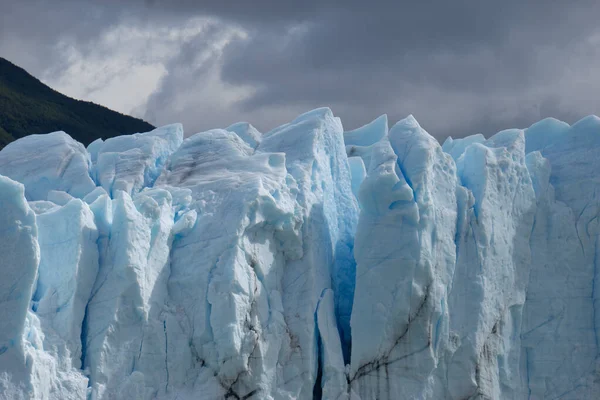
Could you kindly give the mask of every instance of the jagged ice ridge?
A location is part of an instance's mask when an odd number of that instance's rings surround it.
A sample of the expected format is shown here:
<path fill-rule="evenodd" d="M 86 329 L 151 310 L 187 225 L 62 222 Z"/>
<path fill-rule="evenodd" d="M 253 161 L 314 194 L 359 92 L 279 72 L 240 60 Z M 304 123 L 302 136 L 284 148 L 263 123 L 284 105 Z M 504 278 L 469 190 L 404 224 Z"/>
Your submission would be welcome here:
<path fill-rule="evenodd" d="M 571 125 L 548 118 L 525 130 L 505 130 L 488 139 L 480 135 L 438 143 L 410 115 L 389 129 L 386 115 L 359 129 L 345 133 L 340 120 L 327 107 L 303 114 L 290 123 L 263 134 L 245 122 L 184 138 L 182 126 L 176 123 L 150 132 L 95 141 L 86 148 L 63 132 L 29 136 L 9 144 L 0 154 L 0 399 L 353 399 L 592 399 L 600 393 L 600 274 L 600 118 L 592 116 Z"/>

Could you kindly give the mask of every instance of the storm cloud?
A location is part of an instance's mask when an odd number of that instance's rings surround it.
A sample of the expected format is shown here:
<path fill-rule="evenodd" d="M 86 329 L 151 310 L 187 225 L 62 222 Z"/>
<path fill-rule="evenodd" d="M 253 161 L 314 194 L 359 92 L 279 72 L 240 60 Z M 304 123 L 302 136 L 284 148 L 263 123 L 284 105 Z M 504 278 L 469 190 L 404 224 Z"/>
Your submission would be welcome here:
<path fill-rule="evenodd" d="M 524 127 L 549 115 L 572 123 L 585 115 L 599 112 L 600 79 L 596 71 L 600 65 L 600 28 L 597 23 L 600 7 L 597 1 L 445 1 L 318 1 L 286 2 L 266 0 L 252 1 L 135 1 L 0 1 L 0 54 L 30 71 L 57 90 L 145 118 L 156 125 L 182 121 L 188 134 L 246 119 L 264 132 L 304 111 L 327 104 L 350 130 L 386 112 L 393 122 L 412 113 L 431 134 L 442 140 L 448 135 L 459 136 L 481 132 L 488 135 L 507 127 Z"/>

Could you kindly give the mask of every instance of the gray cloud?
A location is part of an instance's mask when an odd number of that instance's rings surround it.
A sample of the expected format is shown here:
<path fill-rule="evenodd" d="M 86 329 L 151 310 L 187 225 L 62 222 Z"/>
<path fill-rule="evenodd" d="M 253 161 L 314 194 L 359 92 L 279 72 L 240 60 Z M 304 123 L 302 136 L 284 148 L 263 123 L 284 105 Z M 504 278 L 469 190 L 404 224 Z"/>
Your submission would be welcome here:
<path fill-rule="evenodd" d="M 568 72 L 565 60 L 572 56 L 574 46 L 587 39 L 598 28 L 594 17 L 600 9 L 600 4 L 590 2 L 577 8 L 567 5 L 549 7 L 543 2 L 439 2 L 425 1 L 393 7 L 387 6 L 366 10 L 360 4 L 335 12 L 324 13 L 311 20 L 307 30 L 290 33 L 280 30 L 262 30 L 243 43 L 230 47 L 224 69 L 224 79 L 238 84 L 250 83 L 260 88 L 255 96 L 244 100 L 245 108 L 265 107 L 282 101 L 310 106 L 317 100 L 338 105 L 337 112 L 352 125 L 359 124 L 361 118 L 375 110 L 387 111 L 394 120 L 414 112 L 424 125 L 439 129 L 448 124 L 449 133 L 456 135 L 481 130 L 489 134 L 500 127 L 528 125 L 540 116 L 538 105 L 548 100 L 543 92 L 532 98 L 531 94 L 541 86 L 548 90 Z M 453 109 L 473 107 L 470 120 L 458 121 L 439 120 L 433 105 Z M 521 104 L 518 111 L 508 112 L 501 99 Z M 465 103 L 464 96 L 477 96 L 476 104 Z M 582 63 L 599 61 L 579 54 Z M 561 117 L 571 114 L 569 110 L 556 110 Z M 509 113 L 498 121 L 494 114 Z M 355 112 L 360 103 L 367 110 Z M 427 94 L 436 98 L 421 98 Z M 439 104 L 442 97 L 446 104 Z"/>
<path fill-rule="evenodd" d="M 471 0 L 443 1 L 439 0 L 366 2 L 357 0 L 284 2 L 272 0 L 244 1 L 143 0 L 90 2 L 84 6 L 73 0 L 62 0 L 57 2 L 25 1 L 13 7 L 5 0 L 0 0 L 0 8 L 12 10 L 0 17 L 0 52 L 9 50 L 36 74 L 57 75 L 68 66 L 69 60 L 53 53 L 53 45 L 61 38 L 68 37 L 84 56 L 100 51 L 94 41 L 99 35 L 117 26 L 129 26 L 152 31 L 157 25 L 178 27 L 194 16 L 212 17 L 212 28 L 181 40 L 173 56 L 163 63 L 167 72 L 145 106 L 136 111 L 159 124 L 182 120 L 189 132 L 227 124 L 244 118 L 266 130 L 309 108 L 330 105 L 348 128 L 354 128 L 384 112 L 394 121 L 411 113 L 437 138 L 482 132 L 488 135 L 502 128 L 527 126 L 539 119 L 550 115 L 572 122 L 589 113 L 599 113 L 600 102 L 595 94 L 600 88 L 600 80 L 592 72 L 600 66 L 597 18 L 600 13 L 600 2 L 588 0 L 578 2 L 537 0 L 496 2 Z M 225 45 L 214 45 L 235 28 L 246 35 L 233 35 Z M 8 43 L 15 36 L 24 54 Z M 141 58 L 154 56 L 151 50 L 139 53 Z M 204 59 L 199 63 L 197 54 L 204 54 Z"/>

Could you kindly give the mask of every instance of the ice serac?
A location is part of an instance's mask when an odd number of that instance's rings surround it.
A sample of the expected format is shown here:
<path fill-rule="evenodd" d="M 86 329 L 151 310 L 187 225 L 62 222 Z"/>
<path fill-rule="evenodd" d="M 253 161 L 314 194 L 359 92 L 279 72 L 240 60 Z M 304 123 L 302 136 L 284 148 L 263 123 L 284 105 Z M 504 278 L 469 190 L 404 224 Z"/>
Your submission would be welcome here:
<path fill-rule="evenodd" d="M 64 132 L 55 132 L 48 134 L 27 136 L 9 144 L 0 153 L 0 174 L 4 175 L 25 185 L 25 193 L 27 200 L 46 200 L 49 191 L 53 190 L 64 191 L 74 197 L 82 198 L 96 187 L 90 176 L 90 169 L 91 163 L 89 155 L 83 145 L 77 142 Z"/>
<path fill-rule="evenodd" d="M 456 169 L 452 158 L 443 152 L 440 145 L 420 127 L 411 115 L 393 127 L 386 138 L 372 154 L 370 169 L 360 195 L 362 207 L 355 245 L 357 261 L 357 288 L 352 319 L 353 337 L 351 380 L 353 389 L 363 398 L 425 398 L 443 395 L 443 383 L 433 372 L 445 354 L 448 337 L 448 286 L 452 279 L 455 264 L 456 190 Z"/>
<path fill-rule="evenodd" d="M 32 307 L 39 319 L 43 329 L 53 334 L 46 334 L 47 342 L 60 353 L 61 357 L 70 357 L 73 366 L 80 370 L 82 353 L 81 330 L 86 307 L 98 270 L 98 233 L 93 214 L 88 205 L 79 199 L 74 199 L 62 207 L 58 207 L 37 215 L 38 239 L 41 255 L 36 286 L 32 298 Z"/>
<path fill-rule="evenodd" d="M 127 393 L 160 393 L 168 379 L 164 364 L 168 350 L 165 343 L 162 314 L 166 305 L 167 278 L 169 273 L 169 250 L 172 239 L 171 230 L 174 219 L 171 194 L 166 190 L 152 189 L 138 194 L 133 198 L 123 191 L 118 191 L 116 198 L 112 201 L 109 237 L 99 242 L 101 264 L 87 306 L 85 326 L 82 334 L 85 350 L 84 367 L 89 369 L 92 393 L 97 398 L 116 398 L 123 390 Z M 102 210 L 101 203 L 111 201 L 104 195 L 91 205 L 93 209 Z"/>
<path fill-rule="evenodd" d="M 352 355 L 349 379 L 352 391 L 356 392 L 361 398 L 390 397 L 388 366 L 403 355 L 395 354 L 402 351 L 397 345 L 406 335 L 411 308 L 407 298 L 412 292 L 412 278 L 417 264 L 416 260 L 419 249 L 417 228 L 418 222 L 418 209 L 414 199 L 414 193 L 404 178 L 389 140 L 387 136 L 373 146 L 367 175 L 359 191 L 361 210 L 355 241 L 355 255 L 357 264 L 355 296 L 351 321 L 352 335 Z"/>
<path fill-rule="evenodd" d="M 599 336 L 598 265 L 600 201 L 598 197 L 600 186 L 598 153 L 600 149 L 600 123 L 598 117 L 590 116 L 570 126 L 549 118 L 525 130 L 528 146 L 527 164 L 533 179 L 538 207 L 531 242 L 533 260 L 522 322 L 522 372 L 523 386 L 530 399 L 557 396 L 567 399 L 594 398 L 600 390 L 598 379 Z"/>
<path fill-rule="evenodd" d="M 79 341 L 77 321 L 68 320 L 74 309 L 66 304 L 63 311 L 50 308 L 43 317 L 30 308 L 31 301 L 35 296 L 43 261 L 48 257 L 44 248 L 38 241 L 42 242 L 42 229 L 38 229 L 38 220 L 26 201 L 23 185 L 0 175 L 0 231 L 2 235 L 0 249 L 3 278 L 0 284 L 0 316 L 2 320 L 2 329 L 0 329 L 0 399 L 77 399 L 86 397 L 87 379 L 81 371 L 79 360 L 70 357 L 77 354 L 77 348 Z M 59 312 L 65 312 L 62 316 L 64 325 L 49 326 L 48 321 L 54 319 Z M 70 268 L 68 254 L 63 260 L 61 267 Z"/>
<path fill-rule="evenodd" d="M 525 139 L 522 131 L 504 131 L 482 143 L 477 140 L 456 153 L 458 164 L 410 116 L 394 126 L 386 138 L 373 147 L 368 173 L 360 189 L 361 214 L 355 241 L 355 253 L 357 261 L 357 282 L 352 320 L 352 363 L 349 377 L 352 389 L 362 398 L 515 398 L 522 393 L 519 369 L 521 347 L 515 332 L 520 332 L 521 315 L 531 260 L 529 240 L 536 205 L 531 181 L 525 160 Z"/>
<path fill-rule="evenodd" d="M 591 377 L 590 373 L 596 359 L 596 348 L 593 323 L 593 305 L 591 297 L 593 283 L 593 269 L 584 269 L 583 253 L 578 240 L 573 211 L 563 203 L 556 200 L 553 187 L 549 182 L 551 171 L 550 163 L 538 151 L 527 154 L 527 165 L 533 180 L 537 203 L 535 222 L 530 241 L 532 252 L 532 263 L 521 330 L 522 352 L 522 372 L 524 394 L 531 398 L 546 398 L 551 393 L 567 394 L 566 398 L 583 398 L 594 397 L 588 381 Z"/>
<path fill-rule="evenodd" d="M 167 282 L 170 310 L 165 314 L 164 339 L 169 351 L 164 363 L 169 375 L 164 391 L 171 393 L 183 392 L 193 397 L 194 393 L 205 393 L 208 398 L 263 396 L 285 387 L 277 382 L 277 360 L 282 341 L 286 339 L 281 296 L 281 276 L 286 257 L 298 257 L 298 242 L 295 232 L 298 222 L 294 214 L 294 200 L 286 181 L 285 154 L 256 152 L 233 132 L 221 129 L 194 135 L 185 140 L 179 150 L 173 154 L 155 187 L 170 185 L 188 189 L 193 199 L 189 207 L 198 215 L 196 223 L 186 236 L 176 238 L 172 246 L 170 272 Z"/>
<path fill-rule="evenodd" d="M 378 142 L 388 134 L 388 122 L 387 115 L 384 114 L 373 121 L 359 128 L 352 131 L 348 131 L 344 133 L 344 138 L 346 149 L 346 153 L 349 158 L 360 157 L 367 168 L 370 163 L 370 157 L 372 146 Z"/>
<path fill-rule="evenodd" d="M 386 114 L 379 117 L 368 124 L 354 130 L 344 132 L 344 142 L 346 146 L 369 146 L 379 141 L 387 134 L 388 128 L 388 119 Z"/>
<path fill-rule="evenodd" d="M 458 173 L 462 185 L 473 194 L 473 204 L 466 212 L 461 235 L 458 241 L 458 255 L 453 285 L 450 294 L 450 329 L 456 348 L 448 363 L 448 390 L 453 398 L 469 397 L 516 398 L 520 392 L 520 382 L 518 370 L 520 350 L 519 336 L 522 311 L 531 260 L 529 241 L 535 210 L 535 199 L 531 181 L 525 162 L 525 140 L 523 130 L 508 130 L 497 134 L 483 143 L 476 143 L 468 147 L 458 161 Z"/>
<path fill-rule="evenodd" d="M 485 137 L 481 134 L 477 134 L 457 139 L 453 139 L 452 137 L 448 137 L 443 144 L 442 147 L 444 151 L 452 156 L 455 161 L 461 156 L 469 145 L 476 143 L 482 143 L 486 141 Z"/>
<path fill-rule="evenodd" d="M 92 142 L 87 149 L 62 132 L 19 139 L 0 152 L 0 183 L 0 399 L 86 400 L 297 399 L 369 400 L 374 399 L 580 399 L 597 397 L 600 347 L 600 238 L 600 118 L 588 117 L 571 126 L 548 118 L 524 130 L 505 130 L 487 139 L 481 135 L 447 140 L 442 146 L 410 115 L 389 129 L 386 115 L 356 130 L 344 133 L 341 121 L 327 108 L 319 108 L 263 134 L 245 122 L 184 137 L 179 123 L 144 133 Z"/>
<path fill-rule="evenodd" d="M 1 235 L 0 246 L 2 277 L 0 281 L 0 318 L 2 325 L 0 332 L 0 391 L 5 398 L 24 399 L 31 398 L 40 389 L 33 387 L 31 360 L 28 356 L 25 336 L 28 332 L 27 326 L 29 321 L 28 311 L 39 262 L 39 248 L 37 240 L 37 229 L 34 212 L 29 208 L 25 199 L 23 185 L 4 176 L 0 176 L 0 231 Z"/>
<path fill-rule="evenodd" d="M 299 398 L 311 398 L 317 374 L 318 351 L 315 311 L 323 289 L 332 288 L 334 295 L 334 307 L 345 361 L 349 360 L 351 339 L 350 322 L 355 281 L 355 264 L 353 252 L 353 235 L 357 221 L 358 214 L 356 201 L 352 193 L 350 171 L 345 154 L 343 139 L 343 130 L 340 120 L 326 107 L 301 115 L 290 123 L 265 134 L 258 151 L 280 151 L 286 154 L 285 164 L 290 178 L 296 188 L 297 215 L 301 220 L 302 257 L 287 263 L 283 277 L 283 297 L 284 315 L 287 323 L 292 350 L 290 355 L 279 362 L 284 366 L 283 377 L 297 388 Z"/>
<path fill-rule="evenodd" d="M 31 329 L 40 340 L 40 344 L 35 346 L 34 366 L 39 371 L 36 375 L 43 377 L 49 393 L 40 392 L 37 398 L 62 399 L 80 398 L 87 393 L 88 377 L 82 371 L 83 367 L 84 351 L 81 335 L 87 303 L 98 271 L 98 232 L 92 211 L 87 204 L 78 199 L 71 199 L 66 205 L 37 210 L 38 240 L 41 254 L 37 280 L 31 301 Z"/>
<path fill-rule="evenodd" d="M 318 318 L 323 319 L 324 328 L 335 330 L 334 336 L 327 340 L 327 350 L 338 355 L 335 375 L 327 368 L 323 378 L 345 383 L 343 345 L 349 351 L 349 342 L 344 343 L 338 327 L 349 321 L 354 280 L 352 238 L 357 215 L 356 202 L 352 194 L 349 168 L 345 157 L 341 123 L 328 110 L 317 110 L 263 136 L 254 148 L 239 132 L 231 128 L 200 133 L 188 138 L 170 158 L 154 188 L 173 187 L 188 189 L 191 198 L 187 215 L 196 215 L 195 224 L 190 227 L 184 215 L 173 225 L 178 233 L 180 224 L 187 232 L 186 236 L 174 238 L 170 254 L 170 270 L 167 281 L 167 306 L 162 318 L 166 351 L 164 362 L 166 380 L 159 392 L 165 395 L 205 393 L 208 398 L 312 398 L 325 353 L 320 352 Z M 321 311 L 317 311 L 322 292 L 326 289 L 330 291 Z M 345 387 L 335 387 L 340 392 L 345 394 Z"/>
<path fill-rule="evenodd" d="M 183 140 L 183 128 L 181 124 L 173 124 L 145 133 L 139 133 L 131 135 L 126 135 L 110 138 L 105 141 L 94 141 L 89 147 L 93 164 L 93 174 L 97 183 L 111 195 L 119 190 L 125 191 L 131 195 L 138 192 L 143 188 L 152 186 L 162 171 L 164 165 L 168 158 L 181 144 Z"/>
<path fill-rule="evenodd" d="M 551 146 L 560 141 L 564 140 L 564 138 L 568 133 L 570 127 L 567 123 L 551 118 L 547 118 L 534 124 L 526 130 L 526 153 L 528 154 L 537 151 L 544 151 L 547 147 Z"/>
<path fill-rule="evenodd" d="M 423 397 L 432 396 L 436 398 L 442 397 L 444 391 L 443 368 L 442 363 L 448 346 L 449 326 L 449 306 L 448 294 L 454 274 L 457 250 L 455 244 L 457 220 L 457 178 L 455 165 L 451 157 L 442 151 L 441 147 L 435 139 L 422 129 L 413 117 L 409 116 L 395 125 L 389 133 L 391 144 L 398 157 L 398 164 L 413 192 L 419 215 L 418 224 L 418 245 L 417 263 L 412 279 L 409 316 L 406 325 L 407 339 L 412 337 L 412 343 L 407 344 L 400 340 L 399 346 L 404 347 L 405 357 L 399 364 L 409 365 L 414 362 L 417 367 L 413 369 L 413 373 L 404 379 L 404 383 L 395 383 L 396 387 L 401 388 L 400 393 L 412 394 L 417 391 Z M 414 339 L 415 334 L 422 337 L 420 341 Z"/>
<path fill-rule="evenodd" d="M 227 130 L 236 133 L 242 140 L 248 144 L 251 148 L 256 149 L 261 141 L 261 133 L 254 127 L 250 124 L 246 122 L 240 122 L 230 126 L 225 129 Z"/>

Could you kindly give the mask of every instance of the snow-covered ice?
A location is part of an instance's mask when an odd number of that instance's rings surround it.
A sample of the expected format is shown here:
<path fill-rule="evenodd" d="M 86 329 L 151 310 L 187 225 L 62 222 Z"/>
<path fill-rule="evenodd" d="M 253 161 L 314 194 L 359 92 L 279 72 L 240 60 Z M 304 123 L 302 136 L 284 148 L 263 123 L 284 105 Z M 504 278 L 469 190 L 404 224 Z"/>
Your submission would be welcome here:
<path fill-rule="evenodd" d="M 347 132 L 329 108 L 319 108 L 263 134 L 246 121 L 186 137 L 178 123 L 149 132 L 95 141 L 86 148 L 63 132 L 29 136 L 9 144 L 0 154 L 0 399 L 137 399 L 141 400 L 236 399 L 592 399 L 600 394 L 600 174 L 600 119 L 591 115 L 573 125 L 547 118 L 524 130 L 510 128 L 487 139 L 480 134 L 438 143 L 411 115 L 389 127 L 386 114 L 358 129 Z"/>

